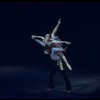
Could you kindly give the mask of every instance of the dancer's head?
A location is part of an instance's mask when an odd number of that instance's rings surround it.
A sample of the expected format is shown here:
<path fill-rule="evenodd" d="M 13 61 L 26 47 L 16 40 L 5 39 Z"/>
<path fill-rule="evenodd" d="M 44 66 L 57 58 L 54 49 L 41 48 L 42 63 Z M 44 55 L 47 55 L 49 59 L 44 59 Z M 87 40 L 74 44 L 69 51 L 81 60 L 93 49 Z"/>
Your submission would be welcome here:
<path fill-rule="evenodd" d="M 46 40 L 49 40 L 51 38 L 51 34 L 46 34 L 45 37 Z"/>

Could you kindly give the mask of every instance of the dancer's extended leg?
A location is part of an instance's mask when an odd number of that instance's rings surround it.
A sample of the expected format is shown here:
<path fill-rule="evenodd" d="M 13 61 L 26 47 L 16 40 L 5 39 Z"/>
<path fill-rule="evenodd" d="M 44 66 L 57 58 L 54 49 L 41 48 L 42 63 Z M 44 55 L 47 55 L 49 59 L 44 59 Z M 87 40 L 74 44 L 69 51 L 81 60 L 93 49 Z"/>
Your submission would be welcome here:
<path fill-rule="evenodd" d="M 72 69 L 65 56 L 62 54 L 61 58 L 62 56 L 62 58 L 65 62 L 68 68 L 68 69 L 72 70 Z"/>

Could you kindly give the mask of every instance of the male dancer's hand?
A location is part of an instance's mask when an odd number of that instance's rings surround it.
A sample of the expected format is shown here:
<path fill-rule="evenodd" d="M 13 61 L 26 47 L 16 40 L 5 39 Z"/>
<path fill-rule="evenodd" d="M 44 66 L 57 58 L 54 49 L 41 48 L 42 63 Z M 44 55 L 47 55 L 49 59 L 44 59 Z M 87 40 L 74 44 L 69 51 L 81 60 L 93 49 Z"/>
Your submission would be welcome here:
<path fill-rule="evenodd" d="M 50 49 L 46 49 L 45 52 L 46 54 L 50 54 Z"/>

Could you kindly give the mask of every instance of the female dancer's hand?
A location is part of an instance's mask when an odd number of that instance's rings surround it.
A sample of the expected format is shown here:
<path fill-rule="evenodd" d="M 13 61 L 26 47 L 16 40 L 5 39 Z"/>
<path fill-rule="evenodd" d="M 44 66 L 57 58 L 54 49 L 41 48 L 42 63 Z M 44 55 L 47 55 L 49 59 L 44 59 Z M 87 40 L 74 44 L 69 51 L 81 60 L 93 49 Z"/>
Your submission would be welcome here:
<path fill-rule="evenodd" d="M 61 24 L 61 19 L 59 19 L 58 22 L 58 24 Z"/>
<path fill-rule="evenodd" d="M 31 38 L 34 39 L 35 39 L 35 35 L 31 35 Z"/>

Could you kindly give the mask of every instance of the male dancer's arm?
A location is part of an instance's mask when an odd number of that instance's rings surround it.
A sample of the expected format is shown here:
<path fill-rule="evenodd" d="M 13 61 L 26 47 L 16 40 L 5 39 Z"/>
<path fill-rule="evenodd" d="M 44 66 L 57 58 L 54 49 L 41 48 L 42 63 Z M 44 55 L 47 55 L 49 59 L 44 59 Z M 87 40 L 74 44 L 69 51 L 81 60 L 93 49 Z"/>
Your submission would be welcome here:
<path fill-rule="evenodd" d="M 59 26 L 61 23 L 61 19 L 59 19 L 57 24 L 52 33 L 51 32 L 51 37 L 54 37 L 57 31 Z"/>

